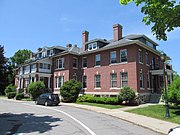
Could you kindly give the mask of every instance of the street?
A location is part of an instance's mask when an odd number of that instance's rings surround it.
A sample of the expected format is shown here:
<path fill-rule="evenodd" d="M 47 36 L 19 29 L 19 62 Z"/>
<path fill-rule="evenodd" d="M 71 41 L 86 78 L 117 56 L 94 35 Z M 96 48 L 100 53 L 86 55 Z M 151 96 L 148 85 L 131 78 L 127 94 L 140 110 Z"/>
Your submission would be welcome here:
<path fill-rule="evenodd" d="M 159 135 L 152 131 L 117 118 L 87 110 L 71 107 L 59 105 L 60 106 L 51 106 L 47 107 L 39 105 L 35 105 L 33 101 L 18 101 L 6 100 L 0 99 L 0 135 L 10 135 L 14 134 L 25 135 L 34 135 L 38 134 L 47 135 L 116 135 L 114 134 L 123 135 Z"/>

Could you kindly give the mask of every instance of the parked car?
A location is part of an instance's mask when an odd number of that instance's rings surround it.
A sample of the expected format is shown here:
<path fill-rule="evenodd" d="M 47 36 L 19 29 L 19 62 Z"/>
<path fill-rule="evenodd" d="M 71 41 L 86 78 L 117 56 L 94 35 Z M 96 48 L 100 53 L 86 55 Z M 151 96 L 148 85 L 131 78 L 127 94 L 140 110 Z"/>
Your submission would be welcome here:
<path fill-rule="evenodd" d="M 173 128 L 170 129 L 168 135 L 180 135 L 180 126 Z"/>
<path fill-rule="evenodd" d="M 58 94 L 48 93 L 43 93 L 45 94 L 42 94 L 35 100 L 35 104 L 45 105 L 46 106 L 53 105 L 57 105 L 61 102 L 60 101 Z"/>

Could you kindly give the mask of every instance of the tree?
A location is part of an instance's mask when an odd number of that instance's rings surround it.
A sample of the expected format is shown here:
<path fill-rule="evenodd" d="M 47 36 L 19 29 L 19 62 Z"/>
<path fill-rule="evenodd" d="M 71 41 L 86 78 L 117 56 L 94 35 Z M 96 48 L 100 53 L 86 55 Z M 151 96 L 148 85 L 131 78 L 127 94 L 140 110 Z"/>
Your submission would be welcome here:
<path fill-rule="evenodd" d="M 135 98 L 136 95 L 135 94 L 134 90 L 127 86 L 126 86 L 122 88 L 119 94 L 119 98 L 121 101 L 125 101 L 126 103 L 129 102 L 127 103 L 132 103 L 132 102 Z"/>
<path fill-rule="evenodd" d="M 76 102 L 77 99 L 80 91 L 82 89 L 82 85 L 81 83 L 76 81 L 73 79 L 71 80 L 64 83 L 64 84 L 60 89 L 60 93 L 63 98 L 63 101 L 66 102 Z"/>
<path fill-rule="evenodd" d="M 17 65 L 24 64 L 25 60 L 29 59 L 30 57 L 30 55 L 31 51 L 26 49 L 22 50 L 19 50 L 15 53 L 13 57 L 11 57 L 11 60 L 14 65 Z"/>
<path fill-rule="evenodd" d="M 176 75 L 175 75 L 174 79 L 171 85 L 169 85 L 168 90 L 168 96 L 169 102 L 170 102 L 176 105 L 176 106 L 180 104 L 180 76 Z"/>
<path fill-rule="evenodd" d="M 33 82 L 28 85 L 28 88 L 27 88 L 30 94 L 34 100 L 40 96 L 42 94 L 46 92 L 44 92 L 45 86 L 45 84 L 43 82 L 39 81 L 35 82 Z"/>
<path fill-rule="evenodd" d="M 155 35 L 158 40 L 167 40 L 167 35 L 166 33 L 171 31 L 175 29 L 174 28 L 180 27 L 180 1 L 179 3 L 174 0 L 120 0 L 120 3 L 124 5 L 128 4 L 130 2 L 134 2 L 137 6 L 142 5 L 141 10 L 141 12 L 145 14 L 144 18 L 143 16 L 143 21 L 146 25 L 150 25 L 152 23 L 154 24 L 151 29 L 151 30 L 154 36 Z"/>
<path fill-rule="evenodd" d="M 7 68 L 6 64 L 7 60 L 4 56 L 4 47 L 0 45 L 0 94 L 4 94 L 4 91 L 7 85 L 7 81 L 6 74 Z"/>

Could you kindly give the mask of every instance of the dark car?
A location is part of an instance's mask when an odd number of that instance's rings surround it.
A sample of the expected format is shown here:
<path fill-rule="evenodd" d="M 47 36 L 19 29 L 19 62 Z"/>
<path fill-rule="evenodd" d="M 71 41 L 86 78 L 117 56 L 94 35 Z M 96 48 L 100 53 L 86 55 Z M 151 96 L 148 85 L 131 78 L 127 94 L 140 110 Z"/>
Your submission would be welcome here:
<path fill-rule="evenodd" d="M 39 104 L 47 106 L 50 105 L 57 105 L 61 102 L 60 101 L 58 94 L 49 93 L 46 93 L 42 94 L 35 100 L 35 104 Z"/>

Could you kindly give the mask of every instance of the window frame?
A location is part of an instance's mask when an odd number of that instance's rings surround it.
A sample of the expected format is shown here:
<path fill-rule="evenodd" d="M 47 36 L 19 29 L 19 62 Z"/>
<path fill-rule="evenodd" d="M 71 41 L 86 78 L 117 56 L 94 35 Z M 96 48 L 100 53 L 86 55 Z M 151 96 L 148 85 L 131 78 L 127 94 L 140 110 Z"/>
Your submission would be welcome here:
<path fill-rule="evenodd" d="M 101 64 L 101 55 L 100 54 L 96 54 L 95 57 L 95 66 L 100 66 Z M 98 59 L 97 58 L 99 58 L 99 62 Z M 98 56 L 100 57 L 97 57 Z"/>
<path fill-rule="evenodd" d="M 78 69 L 78 58 L 77 57 L 73 57 L 73 63 L 72 61 L 73 67 L 74 69 Z M 74 60 L 76 60 L 76 62 L 74 64 Z M 75 64 L 76 66 L 73 65 Z"/>
<path fill-rule="evenodd" d="M 95 88 L 101 88 L 101 75 L 97 74 L 95 76 L 95 85 L 94 83 Z M 97 78 L 98 77 L 100 78 Z"/>
<path fill-rule="evenodd" d="M 138 54 L 139 63 L 143 64 L 143 53 L 141 49 L 139 49 Z"/>
<path fill-rule="evenodd" d="M 87 66 L 87 57 L 83 57 L 82 60 L 82 68 L 86 68 Z M 86 59 L 86 65 L 84 67 L 85 62 L 84 64 L 84 59 Z"/>
<path fill-rule="evenodd" d="M 111 88 L 117 88 L 117 73 L 111 73 L 110 76 L 110 84 Z M 116 75 L 116 78 L 114 79 L 113 80 L 113 75 Z M 114 83 L 114 81 L 116 85 L 115 86 L 113 85 Z"/>
<path fill-rule="evenodd" d="M 111 53 L 110 51 L 110 64 L 114 64 L 117 63 L 117 55 L 116 51 L 112 51 Z M 113 56 L 113 53 L 115 53 L 115 58 L 111 57 Z M 113 63 L 113 61 L 114 61 L 114 62 Z"/>
<path fill-rule="evenodd" d="M 64 82 L 64 76 L 56 76 L 55 79 L 56 85 L 55 83 L 55 88 L 61 88 L 59 87 L 63 86 Z"/>
<path fill-rule="evenodd" d="M 127 49 L 123 49 L 121 50 L 120 51 L 120 63 L 124 63 L 128 62 L 128 53 Z M 125 50 L 125 57 L 126 61 L 122 61 L 122 52 L 124 52 Z"/>
<path fill-rule="evenodd" d="M 87 87 L 87 76 L 85 75 L 82 76 L 82 81 L 83 89 L 86 89 Z"/>
<path fill-rule="evenodd" d="M 120 73 L 121 85 L 120 83 L 121 88 L 127 86 L 128 86 L 128 78 L 128 72 L 122 72 Z M 126 79 L 127 77 L 127 79 L 124 80 L 124 76 L 121 75 L 126 74 L 127 74 Z M 123 85 L 124 83 L 122 82 L 127 82 L 127 85 Z"/>
<path fill-rule="evenodd" d="M 144 72 L 140 71 L 139 76 L 139 80 L 140 86 L 139 84 L 140 88 L 140 89 L 144 89 L 144 78 L 143 73 Z"/>
<path fill-rule="evenodd" d="M 64 69 L 64 58 L 60 58 L 58 59 L 56 59 L 56 69 Z M 61 59 L 61 67 L 60 65 L 60 61 Z"/>

